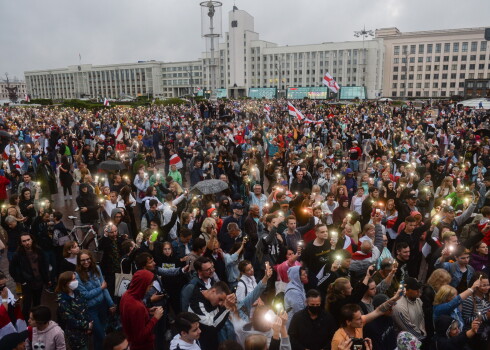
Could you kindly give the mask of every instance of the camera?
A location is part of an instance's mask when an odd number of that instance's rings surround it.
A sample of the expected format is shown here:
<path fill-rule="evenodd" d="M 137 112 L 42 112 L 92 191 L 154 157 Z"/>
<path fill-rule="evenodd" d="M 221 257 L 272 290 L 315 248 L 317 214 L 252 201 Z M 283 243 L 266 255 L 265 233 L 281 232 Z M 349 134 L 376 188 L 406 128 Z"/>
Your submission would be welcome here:
<path fill-rule="evenodd" d="M 360 338 L 351 338 L 352 341 L 351 350 L 364 350 L 365 348 L 364 343 L 365 343 L 364 339 Z"/>

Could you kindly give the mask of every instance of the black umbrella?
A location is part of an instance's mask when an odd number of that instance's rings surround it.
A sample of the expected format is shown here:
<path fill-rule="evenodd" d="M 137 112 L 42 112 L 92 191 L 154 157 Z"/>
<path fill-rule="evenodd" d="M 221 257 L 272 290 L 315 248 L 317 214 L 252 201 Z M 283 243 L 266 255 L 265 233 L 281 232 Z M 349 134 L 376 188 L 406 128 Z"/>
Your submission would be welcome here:
<path fill-rule="evenodd" d="M 490 137 L 490 130 L 488 129 L 483 128 L 478 130 L 475 133 L 475 135 L 480 135 L 480 137 L 483 137 L 481 138 L 488 136 Z"/>
<path fill-rule="evenodd" d="M 9 138 L 13 136 L 8 132 L 4 130 L 0 130 L 0 137 L 7 137 Z"/>
<path fill-rule="evenodd" d="M 191 188 L 190 192 L 204 195 L 217 193 L 222 191 L 228 189 L 228 184 L 225 182 L 221 180 L 213 179 L 209 179 L 211 180 L 204 180 L 199 182 Z"/>
<path fill-rule="evenodd" d="M 104 161 L 99 164 L 98 168 L 101 170 L 110 171 L 114 171 L 121 170 L 126 168 L 124 164 L 122 162 L 114 160 L 107 160 L 109 161 Z"/>

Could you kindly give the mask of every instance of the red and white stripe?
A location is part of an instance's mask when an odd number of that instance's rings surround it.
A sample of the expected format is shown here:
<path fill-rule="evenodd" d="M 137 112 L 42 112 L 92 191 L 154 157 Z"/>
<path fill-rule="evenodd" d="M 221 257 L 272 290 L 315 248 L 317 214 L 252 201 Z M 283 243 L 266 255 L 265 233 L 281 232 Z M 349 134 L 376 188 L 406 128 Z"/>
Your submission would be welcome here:
<path fill-rule="evenodd" d="M 331 73 L 326 72 L 323 79 L 323 84 L 329 88 L 332 92 L 337 93 L 340 89 L 340 87 L 330 74 Z"/>
<path fill-rule="evenodd" d="M 265 112 L 267 121 L 270 122 L 271 122 L 270 117 L 271 107 L 267 104 L 266 104 L 263 111 Z"/>
<path fill-rule="evenodd" d="M 30 102 L 30 96 L 27 94 L 25 94 L 25 100 L 26 102 Z"/>
<path fill-rule="evenodd" d="M 106 98 L 104 98 L 104 106 L 110 106 L 109 100 Z"/>
<path fill-rule="evenodd" d="M 114 135 L 116 139 L 116 141 L 119 141 L 123 139 L 123 130 L 121 125 L 119 121 L 118 121 Z"/>
<path fill-rule="evenodd" d="M 182 160 L 181 159 L 177 154 L 173 154 L 170 158 L 169 163 L 171 165 L 175 165 L 177 169 L 181 169 L 183 166 Z"/>
<path fill-rule="evenodd" d="M 290 115 L 297 118 L 299 122 L 300 121 L 303 122 L 306 124 L 314 123 L 316 124 L 320 124 L 324 122 L 322 121 L 315 121 L 305 117 L 297 108 L 293 106 L 291 102 L 288 102 L 288 110 Z"/>

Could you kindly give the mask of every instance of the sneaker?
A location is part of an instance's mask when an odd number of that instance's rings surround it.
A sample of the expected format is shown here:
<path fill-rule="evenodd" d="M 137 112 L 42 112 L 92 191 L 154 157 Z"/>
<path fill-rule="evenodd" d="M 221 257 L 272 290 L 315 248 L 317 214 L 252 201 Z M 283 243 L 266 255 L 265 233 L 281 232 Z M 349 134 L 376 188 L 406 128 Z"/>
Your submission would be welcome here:
<path fill-rule="evenodd" d="M 70 201 L 71 200 L 73 199 L 71 194 L 69 197 Z"/>
<path fill-rule="evenodd" d="M 54 288 L 52 287 L 48 287 L 44 289 L 47 293 L 52 294 L 54 294 Z"/>

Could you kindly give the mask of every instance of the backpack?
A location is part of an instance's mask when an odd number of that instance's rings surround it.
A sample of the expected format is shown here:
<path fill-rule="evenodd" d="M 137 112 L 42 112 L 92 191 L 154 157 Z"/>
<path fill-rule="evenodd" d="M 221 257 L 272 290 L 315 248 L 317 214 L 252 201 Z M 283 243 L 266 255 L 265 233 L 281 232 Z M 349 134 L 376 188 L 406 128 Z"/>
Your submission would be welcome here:
<path fill-rule="evenodd" d="M 240 279 L 238 282 L 238 283 L 242 283 L 244 285 L 245 289 L 245 298 L 248 294 L 248 290 L 246 285 L 244 281 Z"/>

